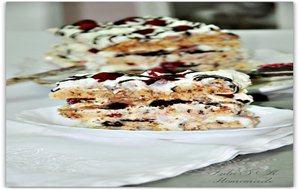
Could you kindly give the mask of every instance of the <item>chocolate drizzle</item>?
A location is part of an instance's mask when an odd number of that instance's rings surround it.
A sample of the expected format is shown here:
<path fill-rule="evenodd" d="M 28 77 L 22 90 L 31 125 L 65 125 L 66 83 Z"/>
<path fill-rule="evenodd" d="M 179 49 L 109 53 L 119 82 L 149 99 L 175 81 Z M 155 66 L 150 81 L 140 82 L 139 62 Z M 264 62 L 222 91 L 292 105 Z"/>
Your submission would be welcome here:
<path fill-rule="evenodd" d="M 150 103 L 149 106 L 154 107 L 164 107 L 171 106 L 175 104 L 187 104 L 192 103 L 192 101 L 186 100 L 174 99 L 176 100 L 156 100 Z M 220 104 L 219 103 L 211 102 L 198 102 L 199 104 L 203 104 L 207 106 L 220 106 Z"/>
<path fill-rule="evenodd" d="M 200 81 L 207 78 L 221 79 L 225 81 L 232 82 L 233 82 L 233 80 L 229 78 L 217 75 L 209 75 L 203 74 L 205 75 L 198 75 L 194 76 L 194 80 L 199 81 Z"/>
<path fill-rule="evenodd" d="M 118 121 L 114 122 L 108 121 L 104 121 L 106 122 L 102 122 L 101 125 L 104 126 L 108 126 L 119 127 L 123 126 L 123 123 L 122 123 Z"/>
<path fill-rule="evenodd" d="M 170 106 L 174 104 L 178 104 L 183 103 L 181 104 L 191 103 L 191 101 L 182 100 L 178 99 L 174 100 L 156 100 L 150 103 L 149 106 L 154 107 L 159 107 L 164 106 L 162 107 L 169 106 Z"/>
<path fill-rule="evenodd" d="M 179 79 L 185 76 L 183 75 L 179 75 L 173 74 L 175 75 L 161 75 L 150 78 L 147 80 L 142 80 L 148 85 L 150 85 L 160 80 L 173 81 L 181 80 Z"/>
<path fill-rule="evenodd" d="M 140 56 L 162 56 L 172 54 L 175 52 L 163 50 L 159 50 L 157 51 L 147 52 L 139 53 L 123 54 L 119 54 L 115 56 L 117 57 L 121 57 L 133 55 Z M 208 51 L 202 50 L 195 50 L 197 49 L 190 50 L 180 49 L 176 51 L 178 52 L 176 53 L 184 52 L 182 53 L 197 54 L 209 53 L 218 52 L 222 52 L 224 51 L 218 50 L 206 50 Z"/>
<path fill-rule="evenodd" d="M 89 78 L 89 75 L 83 75 L 79 76 L 77 75 L 73 75 L 75 76 L 70 76 L 70 77 L 64 80 L 63 80 L 59 82 L 72 81 L 79 80 Z"/>
<path fill-rule="evenodd" d="M 106 106 L 107 107 L 100 108 L 103 109 L 111 109 L 112 110 L 123 109 L 129 106 L 128 104 L 116 102 L 117 103 L 112 103 Z"/>
<path fill-rule="evenodd" d="M 250 100 L 244 100 L 238 99 L 236 100 L 244 104 L 250 103 Z"/>
<path fill-rule="evenodd" d="M 119 121 L 128 122 L 151 122 L 155 120 L 153 119 L 133 119 L 135 120 L 131 119 L 122 119 Z"/>

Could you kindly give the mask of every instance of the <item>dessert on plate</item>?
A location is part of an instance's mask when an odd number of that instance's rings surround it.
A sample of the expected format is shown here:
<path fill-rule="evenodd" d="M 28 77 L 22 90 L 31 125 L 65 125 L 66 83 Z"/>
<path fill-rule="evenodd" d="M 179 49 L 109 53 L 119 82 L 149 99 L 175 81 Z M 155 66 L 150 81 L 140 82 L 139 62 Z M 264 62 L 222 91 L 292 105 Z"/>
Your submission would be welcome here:
<path fill-rule="evenodd" d="M 126 74 L 115 72 L 103 72 L 92 74 L 83 74 L 72 76 L 64 80 L 57 83 L 57 85 L 50 94 L 50 98 L 57 100 L 66 100 L 66 104 L 58 109 L 59 113 L 63 116 L 72 119 L 80 120 L 86 126 L 92 128 L 111 129 L 134 130 L 201 130 L 227 128 L 252 128 L 258 123 L 258 119 L 251 113 L 245 109 L 245 106 L 252 102 L 251 96 L 247 95 L 246 87 L 251 83 L 248 75 L 232 70 L 225 70 L 201 72 L 188 70 L 183 72 L 171 73 L 161 69 L 153 69 L 140 74 Z"/>
<path fill-rule="evenodd" d="M 293 63 L 275 63 L 273 64 L 267 64 L 259 65 L 257 69 L 253 70 L 250 74 L 251 78 L 254 82 L 271 81 L 272 81 L 293 80 Z"/>
<path fill-rule="evenodd" d="M 136 71 L 141 71 L 153 68 L 160 67 L 166 70 L 176 70 L 181 71 L 189 69 L 200 71 L 216 70 L 223 69 L 233 69 L 243 71 L 247 71 L 251 68 L 247 61 L 247 53 L 241 46 L 239 36 L 211 24 L 206 24 L 198 22 L 192 22 L 169 17 L 155 17 L 147 16 L 145 17 L 131 17 L 113 22 L 101 23 L 91 20 L 82 20 L 72 24 L 68 24 L 58 28 L 49 29 L 54 35 L 62 37 L 62 42 L 53 46 L 47 53 L 46 59 L 53 63 L 66 67 L 76 65 L 85 65 L 88 70 L 95 72 Z"/>

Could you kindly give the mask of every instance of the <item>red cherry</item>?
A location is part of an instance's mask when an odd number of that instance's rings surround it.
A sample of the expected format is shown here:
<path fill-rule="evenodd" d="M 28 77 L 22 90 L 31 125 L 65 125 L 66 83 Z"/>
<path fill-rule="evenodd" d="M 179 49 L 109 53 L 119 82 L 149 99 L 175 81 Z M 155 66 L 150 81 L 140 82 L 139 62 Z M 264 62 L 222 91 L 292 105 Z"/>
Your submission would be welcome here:
<path fill-rule="evenodd" d="M 153 20 L 152 20 L 145 22 L 145 25 L 148 25 L 146 24 L 150 25 L 161 26 L 165 26 L 166 25 L 166 21 L 157 19 Z"/>
<path fill-rule="evenodd" d="M 184 31 L 191 29 L 192 29 L 192 27 L 187 25 L 178 25 L 180 26 L 173 27 L 173 31 L 179 32 Z"/>
<path fill-rule="evenodd" d="M 185 65 L 185 63 L 180 61 L 177 61 L 173 62 L 164 62 L 160 63 L 160 66 L 164 68 L 169 70 L 172 69 L 176 69 L 178 67 Z"/>
<path fill-rule="evenodd" d="M 128 17 L 123 19 L 122 19 L 115 22 L 114 23 L 115 25 L 119 25 L 126 24 L 128 22 L 137 22 L 137 19 L 141 17 Z"/>
<path fill-rule="evenodd" d="M 148 28 L 150 29 L 139 30 L 134 32 L 134 33 L 138 33 L 144 35 L 149 34 L 155 31 L 153 30 L 155 29 Z"/>
<path fill-rule="evenodd" d="M 117 73 L 110 73 L 102 72 L 104 73 L 99 73 L 95 75 L 94 75 L 91 77 L 95 79 L 99 81 L 97 82 L 102 82 L 108 80 L 114 80 L 119 77 L 123 76 L 125 74 Z"/>
<path fill-rule="evenodd" d="M 96 22 L 92 20 L 87 20 L 87 19 L 85 20 L 81 20 L 73 24 L 73 25 L 78 26 L 79 26 L 79 29 L 84 30 L 89 30 L 94 28 L 98 26 L 99 26 Z"/>

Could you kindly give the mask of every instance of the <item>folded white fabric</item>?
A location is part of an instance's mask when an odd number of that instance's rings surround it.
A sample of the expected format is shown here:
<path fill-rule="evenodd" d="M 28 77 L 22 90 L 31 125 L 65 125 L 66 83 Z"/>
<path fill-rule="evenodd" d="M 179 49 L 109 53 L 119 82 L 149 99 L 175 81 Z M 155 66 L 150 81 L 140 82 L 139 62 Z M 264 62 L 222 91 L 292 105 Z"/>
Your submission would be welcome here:
<path fill-rule="evenodd" d="M 293 140 L 293 126 L 276 129 L 266 134 L 254 136 L 249 139 L 245 139 L 244 143 L 232 144 L 213 144 L 176 142 L 163 140 L 147 139 L 128 139 L 109 138 L 87 139 L 86 135 L 68 136 L 66 132 L 58 131 L 47 127 L 31 125 L 8 120 L 7 123 L 6 166 L 6 185 L 10 187 L 114 187 L 133 184 L 137 184 L 177 176 L 187 171 L 207 166 L 212 164 L 229 160 L 240 154 L 260 152 L 292 144 Z"/>

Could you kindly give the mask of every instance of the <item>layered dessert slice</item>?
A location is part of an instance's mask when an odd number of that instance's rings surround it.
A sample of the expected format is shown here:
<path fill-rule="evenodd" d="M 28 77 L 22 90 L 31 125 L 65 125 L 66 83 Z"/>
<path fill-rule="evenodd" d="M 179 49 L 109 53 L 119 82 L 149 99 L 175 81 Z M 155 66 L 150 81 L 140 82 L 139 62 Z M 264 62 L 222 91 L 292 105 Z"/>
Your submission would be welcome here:
<path fill-rule="evenodd" d="M 293 63 L 276 63 L 272 64 L 269 64 L 259 65 L 257 69 L 254 70 L 249 74 L 253 80 L 257 82 L 260 81 L 270 81 L 285 80 L 289 80 L 293 79 Z"/>
<path fill-rule="evenodd" d="M 258 120 L 254 115 L 244 109 L 246 105 L 252 102 L 252 98 L 246 94 L 245 88 L 250 84 L 248 75 L 235 71 L 228 70 L 218 71 L 199 72 L 189 70 L 177 73 L 171 73 L 155 70 L 149 70 L 141 74 L 103 73 L 80 75 L 72 76 L 65 80 L 58 82 L 56 86 L 50 94 L 51 99 L 61 100 L 65 99 L 68 103 L 57 110 L 64 117 L 80 120 L 85 125 L 92 128 L 133 130 L 204 130 L 216 128 L 249 128 L 253 127 L 257 124 Z"/>
<path fill-rule="evenodd" d="M 52 62 L 65 66 L 85 64 L 89 70 L 96 71 L 109 72 L 129 70 L 146 70 L 150 68 L 160 67 L 171 70 L 184 70 L 191 69 L 199 71 L 204 71 L 222 69 L 232 69 L 244 71 L 248 71 L 251 67 L 247 62 L 247 54 L 240 44 L 239 36 L 222 29 L 214 25 L 195 22 L 191 22 L 168 17 L 130 17 L 114 22 L 102 23 L 98 23 L 92 20 L 83 20 L 69 25 L 65 25 L 60 28 L 49 29 L 56 35 L 63 37 L 63 42 L 52 47 L 45 58 Z"/>

